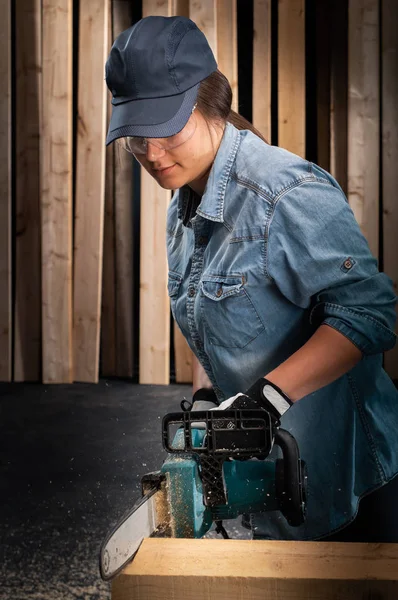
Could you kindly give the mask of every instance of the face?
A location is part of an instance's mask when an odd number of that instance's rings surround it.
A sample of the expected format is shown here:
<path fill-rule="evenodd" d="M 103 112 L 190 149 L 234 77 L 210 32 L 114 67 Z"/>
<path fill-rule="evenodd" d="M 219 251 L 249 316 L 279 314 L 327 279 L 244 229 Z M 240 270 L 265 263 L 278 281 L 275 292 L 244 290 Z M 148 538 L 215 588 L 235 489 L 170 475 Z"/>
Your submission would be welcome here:
<path fill-rule="evenodd" d="M 146 154 L 134 154 L 135 157 L 146 170 L 159 184 L 163 189 L 175 190 L 187 184 L 201 196 L 204 191 L 208 176 L 223 135 L 224 125 L 216 123 L 212 124 L 207 123 L 197 108 L 190 118 L 196 120 L 196 128 L 193 135 L 185 142 L 179 146 L 167 150 L 157 147 L 148 140 Z M 185 127 L 193 126 L 190 122 Z"/>

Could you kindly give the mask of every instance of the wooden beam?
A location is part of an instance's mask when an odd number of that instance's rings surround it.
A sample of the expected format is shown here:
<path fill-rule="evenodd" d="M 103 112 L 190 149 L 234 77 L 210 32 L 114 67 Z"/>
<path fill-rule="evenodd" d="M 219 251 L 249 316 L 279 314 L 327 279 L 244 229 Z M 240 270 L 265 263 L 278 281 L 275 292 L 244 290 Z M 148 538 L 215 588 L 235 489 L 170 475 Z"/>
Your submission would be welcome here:
<path fill-rule="evenodd" d="M 396 197 L 398 186 L 398 122 L 397 118 L 398 94 L 398 42 L 397 38 L 398 24 L 398 12 L 395 0 L 382 0 L 382 33 L 381 37 L 382 47 L 382 169 L 383 177 L 382 186 L 383 196 L 382 200 L 383 212 L 383 269 L 392 279 L 396 293 L 398 293 L 398 244 L 397 240 L 398 224 L 398 205 Z M 391 378 L 398 379 L 398 345 L 393 349 L 385 354 L 385 367 Z"/>
<path fill-rule="evenodd" d="M 278 0 L 278 145 L 300 156 L 305 158 L 305 26 L 305 0 Z"/>
<path fill-rule="evenodd" d="M 218 49 L 217 36 L 218 32 L 217 17 L 217 0 L 190 0 L 190 17 L 196 24 L 206 37 L 216 59 L 218 59 Z"/>
<path fill-rule="evenodd" d="M 41 180 L 42 248 L 42 303 L 43 383 L 71 382 L 73 378 L 72 361 L 72 0 L 45 0 L 42 5 L 43 31 L 43 113 L 41 147 L 42 176 Z"/>
<path fill-rule="evenodd" d="M 176 322 L 174 322 L 174 340 L 175 362 L 175 374 L 177 383 L 192 383 L 193 379 L 193 368 L 192 366 L 193 354 Z"/>
<path fill-rule="evenodd" d="M 269 143 L 271 143 L 271 0 L 254 0 L 253 37 L 253 124 L 262 134 Z"/>
<path fill-rule="evenodd" d="M 348 199 L 357 220 L 374 256 L 378 258 L 379 250 L 379 89 L 379 0 L 349 0 L 349 22 L 348 113 Z"/>
<path fill-rule="evenodd" d="M 330 104 L 331 96 L 330 83 L 331 79 L 330 74 L 330 43 L 331 45 L 330 35 L 331 9 L 330 0 L 325 1 L 327 2 L 315 3 L 315 35 L 316 45 L 315 49 L 316 59 L 316 96 L 317 100 L 316 104 L 317 138 L 317 163 L 326 170 L 330 172 L 330 113 L 331 109 Z"/>
<path fill-rule="evenodd" d="M 77 381 L 97 383 L 99 376 L 100 308 L 101 300 L 103 227 L 105 172 L 106 101 L 106 88 L 103 75 L 108 46 L 108 9 L 107 0 L 94 0 L 90 2 L 80 2 L 79 23 L 78 110 L 76 180 L 74 255 L 74 378 Z"/>
<path fill-rule="evenodd" d="M 134 560 L 112 583 L 112 600 L 196 600 L 335 600 L 340 597 L 346 600 L 359 600 L 363 598 L 379 598 L 385 600 L 396 600 L 398 592 L 398 544 L 370 544 L 239 540 L 146 538 Z"/>
<path fill-rule="evenodd" d="M 172 15 L 179 16 L 183 16 L 189 18 L 189 0 L 172 0 L 171 13 Z"/>
<path fill-rule="evenodd" d="M 346 194 L 348 193 L 347 184 L 347 114 L 348 92 L 348 70 L 347 66 L 348 60 L 348 9 L 346 0 L 332 0 L 331 5 L 331 21 L 329 25 L 331 29 L 330 40 L 331 45 L 330 66 L 331 71 L 330 92 L 330 172 L 337 180 Z"/>
<path fill-rule="evenodd" d="M 15 61 L 16 65 L 15 142 L 15 204 L 16 226 L 15 249 L 14 372 L 14 381 L 39 381 L 41 377 L 41 276 L 40 221 L 40 140 L 42 64 L 41 51 L 41 0 L 17 0 L 15 4 Z"/>
<path fill-rule="evenodd" d="M 102 289 L 101 320 L 100 334 L 101 338 L 100 344 L 101 348 L 100 355 L 100 371 L 102 376 L 116 376 L 116 289 L 115 266 L 115 208 L 114 187 L 115 183 L 114 172 L 115 144 L 111 144 L 106 147 L 105 172 L 105 193 L 103 259 L 102 270 L 103 268 Z M 108 53 L 113 42 L 112 15 L 112 2 L 108 2 Z M 112 93 L 107 89 L 107 128 L 108 128 L 112 110 Z"/>
<path fill-rule="evenodd" d="M 166 216 L 171 194 L 169 190 L 164 190 L 142 167 L 141 172 L 141 225 L 140 232 L 141 236 L 140 249 L 140 317 L 139 368 L 139 384 L 168 384 L 170 375 L 169 371 L 170 351 L 170 306 L 167 290 L 166 226 Z M 159 16 L 172 16 L 172 0 L 143 0 L 143 18 L 150 15 Z"/>
<path fill-rule="evenodd" d="M 217 45 L 217 56 L 218 68 L 227 78 L 231 86 L 233 95 L 232 100 L 232 109 L 238 113 L 238 72 L 237 27 L 237 0 L 218 0 L 216 3 Z"/>
<path fill-rule="evenodd" d="M 2 83 L 2 93 L 0 99 L 0 287 L 1 291 L 0 298 L 0 381 L 10 381 L 12 376 L 11 341 L 12 326 L 11 289 L 11 167 L 11 3 L 3 0 L 0 3 L 0 76 Z"/>
<path fill-rule="evenodd" d="M 133 240 L 133 202 L 140 200 L 133 198 L 133 157 L 125 151 L 120 148 L 116 141 L 114 145 L 114 183 L 115 205 L 115 273 L 116 295 L 116 370 L 115 374 L 120 377 L 132 377 L 134 366 L 134 337 L 133 314 L 134 307 L 133 284 L 134 271 L 133 266 L 134 255 Z M 114 0 L 112 4 L 113 16 L 113 40 L 117 37 L 120 33 L 132 25 L 132 17 L 131 2 L 127 0 Z"/>
<path fill-rule="evenodd" d="M 174 343 L 175 377 L 177 383 L 192 383 L 192 353 L 176 322 L 173 323 Z M 172 15 L 184 16 L 189 18 L 189 0 L 172 0 L 171 11 Z"/>

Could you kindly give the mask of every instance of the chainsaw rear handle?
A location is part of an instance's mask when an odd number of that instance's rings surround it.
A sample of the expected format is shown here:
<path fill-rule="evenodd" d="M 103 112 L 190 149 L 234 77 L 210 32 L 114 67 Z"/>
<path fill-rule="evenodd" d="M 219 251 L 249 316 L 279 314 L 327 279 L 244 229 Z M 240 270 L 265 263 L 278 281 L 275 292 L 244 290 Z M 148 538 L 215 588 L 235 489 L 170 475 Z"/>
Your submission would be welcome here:
<path fill-rule="evenodd" d="M 276 459 L 276 493 L 281 512 L 285 517 L 291 526 L 299 526 L 304 522 L 306 513 L 306 496 L 307 474 L 306 466 L 304 461 L 300 459 L 299 451 L 297 443 L 294 437 L 287 431 L 283 429 L 278 429 L 275 434 L 275 438 L 274 443 L 280 447 L 282 451 L 283 459 Z"/>

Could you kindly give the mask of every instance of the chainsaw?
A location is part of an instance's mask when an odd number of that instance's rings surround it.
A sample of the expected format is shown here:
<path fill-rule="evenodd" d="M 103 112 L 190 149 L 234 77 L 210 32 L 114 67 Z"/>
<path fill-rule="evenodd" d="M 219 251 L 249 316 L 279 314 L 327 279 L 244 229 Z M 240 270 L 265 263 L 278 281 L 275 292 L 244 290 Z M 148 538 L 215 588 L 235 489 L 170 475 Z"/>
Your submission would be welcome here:
<path fill-rule="evenodd" d="M 169 454 L 159 471 L 146 474 L 141 481 L 142 496 L 104 540 L 100 553 L 100 573 L 104 580 L 111 580 L 133 559 L 145 537 L 202 538 L 215 524 L 216 532 L 228 537 L 222 521 L 249 514 L 280 511 L 291 526 L 298 526 L 304 522 L 306 510 L 306 469 L 304 461 L 300 459 L 297 442 L 290 433 L 275 425 L 267 411 L 260 409 L 240 409 L 213 411 L 214 403 L 196 400 L 190 411 L 166 414 L 162 422 L 162 435 L 163 447 Z M 272 460 L 268 458 L 274 444 L 280 448 L 283 457 Z"/>

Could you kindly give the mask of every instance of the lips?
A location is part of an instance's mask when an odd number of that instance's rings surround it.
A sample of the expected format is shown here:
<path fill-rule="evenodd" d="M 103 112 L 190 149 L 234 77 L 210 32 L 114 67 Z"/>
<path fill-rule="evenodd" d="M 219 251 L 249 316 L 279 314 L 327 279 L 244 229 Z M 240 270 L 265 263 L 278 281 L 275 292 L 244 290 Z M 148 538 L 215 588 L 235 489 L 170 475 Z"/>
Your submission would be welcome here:
<path fill-rule="evenodd" d="M 172 166 L 161 168 L 163 169 L 154 169 L 154 172 L 162 175 L 162 174 L 164 175 L 168 173 L 173 169 L 175 165 L 170 165 Z"/>

